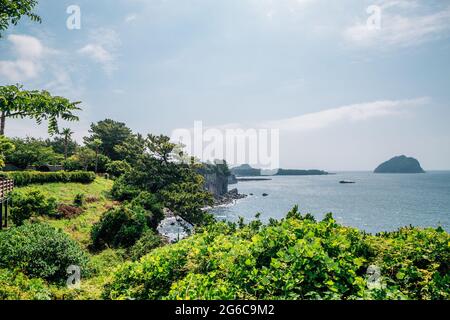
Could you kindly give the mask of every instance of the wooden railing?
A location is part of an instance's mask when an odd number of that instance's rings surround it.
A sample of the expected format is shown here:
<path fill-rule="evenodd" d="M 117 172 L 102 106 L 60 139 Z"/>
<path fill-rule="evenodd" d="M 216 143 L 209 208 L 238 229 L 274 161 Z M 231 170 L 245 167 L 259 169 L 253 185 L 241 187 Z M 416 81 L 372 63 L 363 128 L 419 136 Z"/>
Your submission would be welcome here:
<path fill-rule="evenodd" d="M 3 228 L 7 228 L 8 224 L 8 214 L 10 203 L 11 202 L 9 196 L 10 192 L 14 189 L 14 181 L 10 179 L 1 179 L 0 182 L 0 230 Z"/>

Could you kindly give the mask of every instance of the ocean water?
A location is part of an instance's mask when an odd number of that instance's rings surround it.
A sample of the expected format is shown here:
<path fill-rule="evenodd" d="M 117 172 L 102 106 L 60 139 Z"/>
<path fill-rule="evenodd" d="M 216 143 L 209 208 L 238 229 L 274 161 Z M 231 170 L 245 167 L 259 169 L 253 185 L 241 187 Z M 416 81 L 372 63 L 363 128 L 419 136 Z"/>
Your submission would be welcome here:
<path fill-rule="evenodd" d="M 410 225 L 422 227 L 434 227 L 441 226 L 450 233 L 450 171 L 436 171 L 423 174 L 375 174 L 368 172 L 346 172 L 325 176 L 283 176 L 271 177 L 272 181 L 262 181 L 240 182 L 230 188 L 237 187 L 240 193 L 253 195 L 239 201 L 233 205 L 216 208 L 211 211 L 220 219 L 235 221 L 241 216 L 248 221 L 254 218 L 256 213 L 261 213 L 261 220 L 267 222 L 269 218 L 282 219 L 294 205 L 298 204 L 301 213 L 312 213 L 317 219 L 321 219 L 330 211 L 341 225 L 356 227 L 371 233 L 396 230 L 400 227 Z M 340 180 L 348 180 L 356 182 L 355 184 L 339 184 Z M 262 197 L 263 192 L 270 195 L 266 197 Z"/>

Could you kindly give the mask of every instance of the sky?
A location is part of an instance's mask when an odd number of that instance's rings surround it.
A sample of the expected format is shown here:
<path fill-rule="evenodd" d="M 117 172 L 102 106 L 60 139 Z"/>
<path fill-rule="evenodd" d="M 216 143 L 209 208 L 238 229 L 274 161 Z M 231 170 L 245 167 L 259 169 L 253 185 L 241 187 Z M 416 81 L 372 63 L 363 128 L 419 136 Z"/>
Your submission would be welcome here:
<path fill-rule="evenodd" d="M 124 122 L 136 132 L 170 135 L 177 128 L 193 128 L 195 121 L 201 121 L 206 128 L 275 128 L 280 130 L 280 166 L 285 168 L 337 170 L 372 170 L 380 163 L 394 156 L 403 154 L 418 158 L 425 170 L 450 170 L 450 0 L 445 0 L 184 0 L 40 0 L 36 12 L 44 19 L 41 25 L 24 19 L 0 38 L 0 85 L 20 83 L 28 89 L 44 89 L 83 103 L 79 122 L 69 124 L 78 140 L 87 134 L 91 123 L 107 118 Z M 46 127 L 27 120 L 14 120 L 7 123 L 6 132 L 8 136 L 46 136 Z M 81 10 L 81 29 L 67 29 L 68 7 L 76 4 Z"/>

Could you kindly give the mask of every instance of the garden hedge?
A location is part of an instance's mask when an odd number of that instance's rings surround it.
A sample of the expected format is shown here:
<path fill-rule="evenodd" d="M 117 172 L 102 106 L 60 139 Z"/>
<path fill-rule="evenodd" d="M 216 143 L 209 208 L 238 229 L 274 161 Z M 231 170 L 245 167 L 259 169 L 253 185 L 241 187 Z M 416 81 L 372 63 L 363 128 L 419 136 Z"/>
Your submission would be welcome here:
<path fill-rule="evenodd" d="M 56 172 L 48 172 L 26 171 L 17 171 L 13 172 L 5 172 L 1 174 L 1 177 L 15 180 L 14 181 L 16 187 L 24 186 L 32 184 L 59 183 L 68 183 L 72 182 L 79 183 L 90 183 L 94 181 L 96 177 L 95 173 L 91 172 L 83 171 L 68 172 L 64 171 Z"/>

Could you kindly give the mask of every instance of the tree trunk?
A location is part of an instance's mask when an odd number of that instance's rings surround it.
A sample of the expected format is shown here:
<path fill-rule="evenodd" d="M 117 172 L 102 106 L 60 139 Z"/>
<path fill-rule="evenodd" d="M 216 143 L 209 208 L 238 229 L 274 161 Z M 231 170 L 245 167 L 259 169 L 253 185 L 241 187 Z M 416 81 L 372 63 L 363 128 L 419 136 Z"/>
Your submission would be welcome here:
<path fill-rule="evenodd" d="M 65 137 L 64 146 L 64 156 L 65 160 L 67 160 L 68 150 L 68 139 L 69 138 Z"/>
<path fill-rule="evenodd" d="M 95 173 L 98 173 L 98 147 L 96 150 L 96 158 L 95 169 Z"/>
<path fill-rule="evenodd" d="M 5 128 L 6 116 L 4 111 L 3 111 L 0 117 L 0 135 L 4 135 L 5 133 Z"/>

